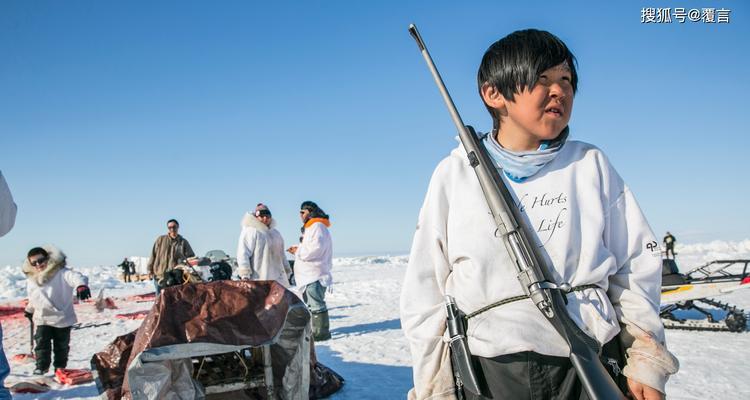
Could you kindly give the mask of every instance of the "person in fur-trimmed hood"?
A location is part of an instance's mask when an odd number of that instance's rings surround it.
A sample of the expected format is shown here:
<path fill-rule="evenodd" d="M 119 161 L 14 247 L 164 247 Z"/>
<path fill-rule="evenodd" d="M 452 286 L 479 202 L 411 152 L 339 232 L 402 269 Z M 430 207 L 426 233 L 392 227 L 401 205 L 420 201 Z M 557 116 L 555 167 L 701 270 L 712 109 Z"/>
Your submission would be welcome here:
<path fill-rule="evenodd" d="M 259 203 L 253 213 L 246 213 L 242 220 L 242 228 L 239 239 L 237 251 L 237 258 L 238 266 L 237 273 L 241 279 L 258 280 L 276 280 L 285 287 L 290 287 L 289 278 L 291 271 L 289 263 L 285 255 L 283 239 L 279 231 L 275 228 L 276 224 L 269 209 L 266 205 Z"/>
<path fill-rule="evenodd" d="M 88 287 L 88 278 L 66 266 L 66 255 L 56 247 L 48 245 L 43 247 L 36 247 L 30 250 L 22 267 L 27 279 L 28 304 L 25 313 L 28 318 L 33 321 L 36 326 L 36 331 L 34 337 L 36 343 L 35 350 L 36 364 L 35 375 L 44 375 L 50 367 L 52 348 L 54 343 L 54 369 L 66 368 L 68 358 L 71 326 L 75 324 L 77 320 L 73 305 L 73 290 L 81 301 L 91 297 L 90 291 Z"/>

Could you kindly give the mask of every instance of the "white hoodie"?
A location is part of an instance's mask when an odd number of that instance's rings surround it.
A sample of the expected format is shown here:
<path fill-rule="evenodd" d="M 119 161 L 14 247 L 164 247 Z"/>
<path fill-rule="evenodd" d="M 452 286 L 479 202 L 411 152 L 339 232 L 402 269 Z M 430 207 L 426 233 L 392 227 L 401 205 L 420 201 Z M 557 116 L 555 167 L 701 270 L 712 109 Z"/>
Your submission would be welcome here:
<path fill-rule="evenodd" d="M 62 328 L 74 325 L 77 321 L 74 309 L 74 289 L 82 285 L 88 285 L 88 279 L 81 274 L 66 267 L 66 255 L 53 246 L 42 246 L 50 254 L 45 270 L 38 271 L 26 260 L 23 266 L 23 271 L 27 276 L 27 293 L 29 301 L 26 310 L 33 313 L 33 320 L 36 325 L 45 325 Z"/>
<path fill-rule="evenodd" d="M 332 239 L 329 231 L 324 223 L 315 220 L 308 221 L 309 226 L 305 228 L 302 241 L 299 246 L 295 254 L 295 262 L 294 266 L 296 286 L 301 289 L 309 284 L 318 281 L 325 287 L 331 286 L 332 282 L 331 267 L 332 269 Z"/>
<path fill-rule="evenodd" d="M 588 289 L 567 294 L 569 312 L 578 325 L 601 343 L 606 343 L 620 331 L 619 321 L 626 325 L 628 333 L 624 338 L 630 350 L 625 375 L 662 391 L 668 375 L 677 371 L 676 360 L 664 349 L 664 334 L 659 315 L 661 264 L 658 244 L 632 194 L 602 152 L 592 145 L 569 140 L 555 159 L 523 183 L 507 182 L 527 223 L 537 235 L 532 235 L 543 255 L 554 267 L 553 275 L 558 284 L 566 282 L 574 286 L 596 284 L 600 289 Z M 495 226 L 473 169 L 469 166 L 464 148 L 459 145 L 435 170 L 422 208 L 413 242 L 401 298 L 401 324 L 411 346 L 415 387 L 410 396 L 418 398 L 452 398 L 453 388 L 445 330 L 444 294 L 453 295 L 460 309 L 467 314 L 500 300 L 524 294 L 501 238 L 495 237 Z M 567 358 L 569 347 L 529 299 L 491 309 L 469 320 L 467 331 L 469 349 L 475 356 L 489 357 L 526 351 Z"/>
<path fill-rule="evenodd" d="M 285 287 L 290 287 L 288 277 L 292 271 L 284 252 L 284 245 L 282 236 L 274 227 L 276 222 L 272 220 L 271 227 L 267 226 L 253 215 L 246 213 L 242 221 L 242 230 L 238 241 L 237 256 L 238 267 L 237 272 L 240 278 L 255 280 L 276 280 Z"/>

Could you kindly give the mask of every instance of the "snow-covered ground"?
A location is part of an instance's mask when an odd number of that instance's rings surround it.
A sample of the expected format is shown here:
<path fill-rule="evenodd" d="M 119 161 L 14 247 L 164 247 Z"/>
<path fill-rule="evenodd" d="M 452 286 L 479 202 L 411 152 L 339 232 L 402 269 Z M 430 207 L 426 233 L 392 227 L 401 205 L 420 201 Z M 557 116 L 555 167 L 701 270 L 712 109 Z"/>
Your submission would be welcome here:
<path fill-rule="evenodd" d="M 407 256 L 337 258 L 334 266 L 335 284 L 328 298 L 333 339 L 316 345 L 319 359 L 346 378 L 346 385 L 332 399 L 403 399 L 411 385 L 410 357 L 407 343 L 400 329 L 398 302 L 403 274 L 407 263 Z M 750 374 L 746 366 L 750 351 L 750 333 L 670 331 L 666 332 L 669 346 L 680 360 L 682 370 L 670 380 L 667 389 L 671 399 L 721 399 L 750 398 L 750 387 L 746 384 Z M 88 368 L 91 355 L 100 350 L 115 337 L 136 329 L 141 321 L 116 319 L 115 314 L 149 309 L 151 302 L 124 301 L 127 296 L 152 291 L 151 283 L 123 283 L 118 280 L 116 267 L 75 268 L 89 275 L 94 294 L 104 287 L 106 296 L 114 298 L 119 309 L 97 313 L 89 303 L 77 307 L 80 322 L 112 322 L 108 325 L 72 331 L 70 368 Z M 750 258 L 750 239 L 739 242 L 715 242 L 677 247 L 677 260 L 683 272 L 713 259 Z M 9 357 L 29 351 L 29 335 L 27 322 L 21 318 L 3 322 L 5 351 Z M 19 267 L 0 267 L 0 297 L 17 301 L 25 295 L 25 282 Z M 92 398 L 98 396 L 95 386 L 91 384 L 77 387 L 62 387 L 45 395 L 17 395 L 15 399 Z M 720 298 L 750 311 L 750 290 L 745 290 Z M 30 375 L 34 365 L 12 362 L 9 383 Z"/>

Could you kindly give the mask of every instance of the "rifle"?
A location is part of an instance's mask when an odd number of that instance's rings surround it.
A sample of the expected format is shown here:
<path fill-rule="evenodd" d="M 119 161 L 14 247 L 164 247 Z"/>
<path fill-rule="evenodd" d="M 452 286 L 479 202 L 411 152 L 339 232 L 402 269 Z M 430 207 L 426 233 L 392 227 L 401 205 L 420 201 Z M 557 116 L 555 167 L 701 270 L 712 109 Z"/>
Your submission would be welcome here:
<path fill-rule="evenodd" d="M 470 126 L 464 124 L 425 45 L 415 25 L 411 24 L 408 31 L 416 41 L 446 104 L 459 134 L 460 141 L 466 151 L 469 163 L 475 172 L 497 228 L 495 236 L 501 238 L 516 269 L 518 279 L 525 293 L 568 344 L 570 349 L 569 358 L 590 399 L 595 400 L 626 399 L 606 370 L 598 355 L 601 350 L 599 343 L 581 330 L 571 318 L 565 307 L 566 301 L 561 291 L 570 291 L 570 285 L 566 284 L 556 285 L 551 277 L 551 268 L 545 262 L 538 249 L 529 238 L 529 230 L 522 222 L 519 210 L 515 207 L 511 193 L 501 178 L 474 129 Z"/>

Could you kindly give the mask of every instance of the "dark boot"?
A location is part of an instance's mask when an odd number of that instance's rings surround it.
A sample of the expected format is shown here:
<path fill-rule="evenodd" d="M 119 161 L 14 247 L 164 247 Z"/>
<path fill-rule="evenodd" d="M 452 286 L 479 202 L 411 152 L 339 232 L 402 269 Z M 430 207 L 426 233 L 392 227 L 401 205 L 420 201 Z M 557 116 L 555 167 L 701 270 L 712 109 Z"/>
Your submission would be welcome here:
<path fill-rule="evenodd" d="M 331 335 L 329 329 L 329 320 L 328 311 L 324 311 L 320 312 L 316 312 L 312 313 L 312 317 L 313 339 L 318 342 L 327 340 L 331 339 Z"/>

